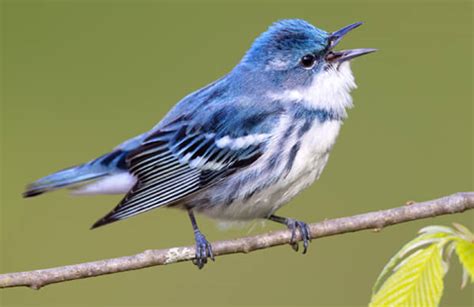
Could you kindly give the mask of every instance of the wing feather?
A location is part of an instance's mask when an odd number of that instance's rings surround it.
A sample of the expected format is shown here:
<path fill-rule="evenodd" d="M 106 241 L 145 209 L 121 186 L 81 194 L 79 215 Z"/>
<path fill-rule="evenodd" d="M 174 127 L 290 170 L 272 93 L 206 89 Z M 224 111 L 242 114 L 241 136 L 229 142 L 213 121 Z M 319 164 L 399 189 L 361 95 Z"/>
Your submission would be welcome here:
<path fill-rule="evenodd" d="M 144 137 L 140 137 L 140 144 L 130 151 L 126 159 L 128 171 L 137 178 L 137 183 L 111 212 L 95 223 L 92 227 L 97 227 L 159 207 L 176 204 L 193 194 L 206 189 L 235 172 L 250 165 L 262 155 L 266 144 L 271 137 L 272 130 L 283 114 L 283 108 L 277 103 L 268 104 L 266 108 L 256 109 L 254 104 L 244 99 L 230 103 L 209 105 L 201 109 L 194 109 L 193 114 L 182 114 L 173 119 L 166 118 Z M 168 117 L 177 113 L 176 109 Z"/>
<path fill-rule="evenodd" d="M 206 188 L 232 172 L 253 162 L 261 155 L 261 143 L 252 144 L 242 149 L 236 150 L 226 147 L 222 148 L 216 145 L 216 138 L 214 134 L 204 133 L 183 134 L 187 127 L 181 126 L 174 135 L 166 131 L 167 141 L 164 136 L 156 134 L 128 157 L 129 171 L 139 179 L 137 183 L 118 205 L 115 209 L 94 224 L 94 228 L 150 210 L 154 208 L 172 204 L 195 192 Z M 176 137 L 178 134 L 181 138 Z"/>

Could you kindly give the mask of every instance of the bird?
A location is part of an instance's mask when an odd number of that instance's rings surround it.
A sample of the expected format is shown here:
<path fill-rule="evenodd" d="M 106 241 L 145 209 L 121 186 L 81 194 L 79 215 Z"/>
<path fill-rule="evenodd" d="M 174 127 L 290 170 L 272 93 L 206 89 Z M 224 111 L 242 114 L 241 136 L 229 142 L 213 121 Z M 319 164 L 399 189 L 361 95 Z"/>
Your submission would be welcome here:
<path fill-rule="evenodd" d="M 124 142 L 109 152 L 91 161 L 56 172 L 27 185 L 23 197 L 31 197 L 62 188 L 70 188 L 75 195 L 126 194 L 115 208 L 92 225 L 94 229 L 159 207 L 172 207 L 187 211 L 194 231 L 195 247 L 194 264 L 201 270 L 209 259 L 214 260 L 212 246 L 198 227 L 195 214 L 202 214 L 221 221 L 249 221 L 263 219 L 283 224 L 291 231 L 291 246 L 298 252 L 298 233 L 303 243 L 303 254 L 307 251 L 311 239 L 308 224 L 300 220 L 275 215 L 276 211 L 319 178 L 326 164 L 348 110 L 353 104 L 350 92 L 356 87 L 349 60 L 377 51 L 369 48 L 338 51 L 334 49 L 347 33 L 360 26 L 362 22 L 354 23 L 333 32 L 326 32 L 301 19 L 284 19 L 275 22 L 255 40 L 239 62 L 228 74 L 183 98 L 150 130 Z"/>

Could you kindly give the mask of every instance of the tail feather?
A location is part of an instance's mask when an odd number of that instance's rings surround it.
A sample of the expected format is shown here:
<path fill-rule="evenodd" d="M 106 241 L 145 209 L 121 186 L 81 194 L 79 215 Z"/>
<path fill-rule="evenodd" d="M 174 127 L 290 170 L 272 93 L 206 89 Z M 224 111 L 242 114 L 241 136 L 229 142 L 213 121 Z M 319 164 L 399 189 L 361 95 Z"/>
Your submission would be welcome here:
<path fill-rule="evenodd" d="M 42 178 L 30 184 L 26 188 L 26 190 L 23 194 L 24 197 L 30 197 L 35 196 L 51 191 L 83 182 L 96 179 L 108 174 L 104 171 L 100 172 L 90 172 L 86 165 L 80 165 L 82 166 L 73 167 L 66 169 L 62 170 Z"/>
<path fill-rule="evenodd" d="M 68 168 L 54 173 L 40 179 L 28 185 L 22 197 L 31 197 L 62 188 L 72 186 L 89 181 L 121 171 L 125 166 L 125 153 L 119 150 L 102 156 L 95 160 L 78 166 Z"/>

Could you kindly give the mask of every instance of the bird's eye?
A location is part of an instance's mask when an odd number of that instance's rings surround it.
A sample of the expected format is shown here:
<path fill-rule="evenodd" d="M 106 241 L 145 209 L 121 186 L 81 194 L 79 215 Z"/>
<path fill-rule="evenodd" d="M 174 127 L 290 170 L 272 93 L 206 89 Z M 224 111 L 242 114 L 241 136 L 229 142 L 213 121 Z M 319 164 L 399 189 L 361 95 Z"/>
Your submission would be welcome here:
<path fill-rule="evenodd" d="M 306 54 L 308 55 L 304 55 L 301 59 L 301 63 L 304 67 L 308 69 L 313 67 L 316 61 L 316 59 L 315 55 L 311 54 Z"/>

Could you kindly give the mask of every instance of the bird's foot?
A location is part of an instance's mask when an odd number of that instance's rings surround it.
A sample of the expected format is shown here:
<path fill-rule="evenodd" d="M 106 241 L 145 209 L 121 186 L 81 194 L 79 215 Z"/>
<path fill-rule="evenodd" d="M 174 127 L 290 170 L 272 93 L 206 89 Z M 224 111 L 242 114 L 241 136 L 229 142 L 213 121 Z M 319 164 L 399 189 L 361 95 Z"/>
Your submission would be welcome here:
<path fill-rule="evenodd" d="M 287 226 L 292 232 L 290 243 L 292 247 L 295 251 L 299 251 L 299 244 L 297 240 L 296 239 L 296 234 L 297 230 L 299 230 L 303 241 L 303 252 L 301 253 L 305 254 L 307 251 L 309 244 L 311 241 L 310 231 L 309 227 L 305 222 L 299 221 L 289 218 L 287 218 L 286 224 Z"/>
<path fill-rule="evenodd" d="M 208 258 L 209 258 L 213 261 L 215 261 L 211 245 L 200 231 L 196 231 L 195 234 L 196 248 L 195 259 L 193 260 L 193 264 L 194 264 L 200 269 L 202 269 L 207 262 Z"/>

